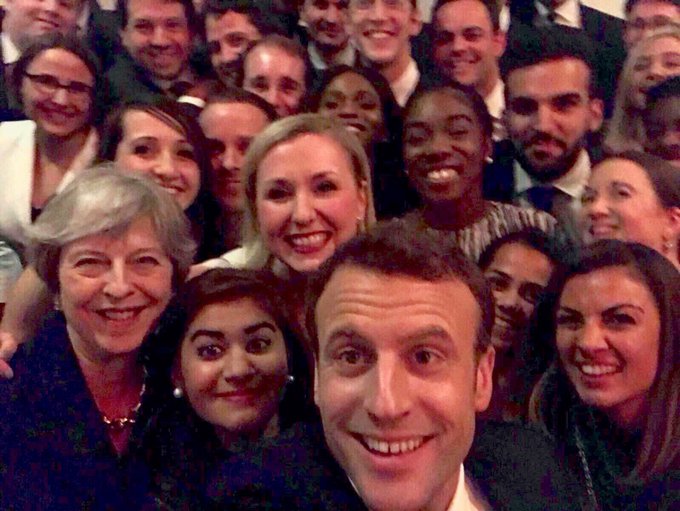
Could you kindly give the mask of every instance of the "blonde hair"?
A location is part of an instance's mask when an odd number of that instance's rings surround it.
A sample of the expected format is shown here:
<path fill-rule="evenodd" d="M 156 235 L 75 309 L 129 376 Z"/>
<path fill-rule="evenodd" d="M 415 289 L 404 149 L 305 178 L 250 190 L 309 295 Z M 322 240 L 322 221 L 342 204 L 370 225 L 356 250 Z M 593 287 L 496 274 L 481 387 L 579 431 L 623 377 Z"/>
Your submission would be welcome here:
<path fill-rule="evenodd" d="M 670 37 L 680 41 L 680 28 L 663 28 L 653 32 L 648 36 L 636 43 L 630 51 L 624 64 L 618 83 L 613 114 L 608 126 L 604 142 L 605 149 L 610 153 L 616 153 L 630 150 L 643 151 L 644 147 L 645 134 L 641 109 L 634 103 L 635 86 L 633 79 L 636 64 L 642 53 L 650 44 L 659 39 Z"/>
<path fill-rule="evenodd" d="M 281 119 L 273 123 L 254 138 L 245 156 L 243 171 L 245 186 L 246 205 L 242 230 L 242 243 L 245 253 L 245 266 L 251 268 L 261 268 L 271 262 L 271 255 L 262 240 L 256 212 L 257 183 L 257 173 L 262 161 L 270 151 L 280 144 L 294 139 L 306 134 L 315 134 L 327 136 L 341 146 L 349 157 L 357 187 L 366 192 L 367 204 L 364 217 L 360 223 L 360 232 L 364 232 L 375 223 L 375 212 L 372 194 L 371 169 L 366 153 L 357 139 L 333 119 L 319 114 L 299 114 Z"/>

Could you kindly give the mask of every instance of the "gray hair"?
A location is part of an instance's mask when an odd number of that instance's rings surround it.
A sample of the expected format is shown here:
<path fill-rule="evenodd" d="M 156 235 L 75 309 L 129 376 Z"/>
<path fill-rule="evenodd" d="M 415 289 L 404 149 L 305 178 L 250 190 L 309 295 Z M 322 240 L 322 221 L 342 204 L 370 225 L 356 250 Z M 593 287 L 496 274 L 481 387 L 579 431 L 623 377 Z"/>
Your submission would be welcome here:
<path fill-rule="evenodd" d="M 38 274 L 53 292 L 59 291 L 58 269 L 62 249 L 67 245 L 85 237 L 105 233 L 115 235 L 122 234 L 138 218 L 147 216 L 151 220 L 161 244 L 173 267 L 173 282 L 175 287 L 184 281 L 195 255 L 196 244 L 191 235 L 188 221 L 184 213 L 170 195 L 145 177 L 123 172 L 113 164 L 102 164 L 81 173 L 46 205 L 42 213 L 27 232 L 31 243 L 30 256 Z"/>
<path fill-rule="evenodd" d="M 334 119 L 318 114 L 307 114 L 289 116 L 274 122 L 254 138 L 245 156 L 243 171 L 245 186 L 246 206 L 242 231 L 242 239 L 247 259 L 246 266 L 252 268 L 264 267 L 272 256 L 264 246 L 259 229 L 256 211 L 257 181 L 257 172 L 262 161 L 270 151 L 278 145 L 306 134 L 316 134 L 328 136 L 342 147 L 349 157 L 357 187 L 365 191 L 367 202 L 366 212 L 360 226 L 360 231 L 364 232 L 375 223 L 375 212 L 372 194 L 371 168 L 366 153 L 358 140 Z"/>

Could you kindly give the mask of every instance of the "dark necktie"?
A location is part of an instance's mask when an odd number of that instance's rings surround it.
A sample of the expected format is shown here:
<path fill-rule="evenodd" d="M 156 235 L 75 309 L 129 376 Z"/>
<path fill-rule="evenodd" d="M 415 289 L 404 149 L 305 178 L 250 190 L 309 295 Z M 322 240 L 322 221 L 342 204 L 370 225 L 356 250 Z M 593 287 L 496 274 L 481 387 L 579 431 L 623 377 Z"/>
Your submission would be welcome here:
<path fill-rule="evenodd" d="M 554 186 L 537 186 L 530 188 L 527 192 L 528 201 L 536 208 L 551 213 L 553 208 L 553 204 L 556 194 L 558 191 Z"/>

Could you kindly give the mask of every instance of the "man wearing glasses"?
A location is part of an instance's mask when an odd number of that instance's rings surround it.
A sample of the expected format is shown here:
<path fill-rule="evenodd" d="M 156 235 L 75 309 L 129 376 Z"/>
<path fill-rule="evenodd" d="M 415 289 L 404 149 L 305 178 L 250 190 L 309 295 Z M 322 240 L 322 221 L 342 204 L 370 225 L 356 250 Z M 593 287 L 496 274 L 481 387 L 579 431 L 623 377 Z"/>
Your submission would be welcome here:
<path fill-rule="evenodd" d="M 655 30 L 675 27 L 676 29 L 680 29 L 680 0 L 627 0 L 625 8 L 626 18 L 626 22 L 624 34 L 624 41 L 629 51 L 632 46 Z"/>
<path fill-rule="evenodd" d="M 420 33 L 422 26 L 421 15 L 415 0 L 349 0 L 349 14 L 350 32 L 360 55 L 362 64 L 375 68 L 386 78 L 399 105 L 403 107 L 416 88 L 420 80 L 420 72 L 411 52 L 410 39 Z"/>

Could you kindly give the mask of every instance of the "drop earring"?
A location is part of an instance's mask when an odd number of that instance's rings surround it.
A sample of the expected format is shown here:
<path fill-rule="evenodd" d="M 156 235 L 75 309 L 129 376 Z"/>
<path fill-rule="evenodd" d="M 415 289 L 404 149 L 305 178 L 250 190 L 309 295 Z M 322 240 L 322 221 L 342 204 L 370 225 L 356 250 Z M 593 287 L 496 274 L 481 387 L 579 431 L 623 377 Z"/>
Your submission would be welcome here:
<path fill-rule="evenodd" d="M 286 378 L 286 383 L 291 384 L 295 381 L 295 377 L 292 375 L 287 375 Z"/>
<path fill-rule="evenodd" d="M 174 398 L 179 399 L 183 397 L 184 393 L 182 388 L 180 387 L 175 387 L 172 393 Z"/>

